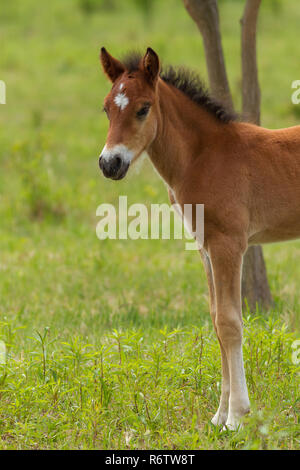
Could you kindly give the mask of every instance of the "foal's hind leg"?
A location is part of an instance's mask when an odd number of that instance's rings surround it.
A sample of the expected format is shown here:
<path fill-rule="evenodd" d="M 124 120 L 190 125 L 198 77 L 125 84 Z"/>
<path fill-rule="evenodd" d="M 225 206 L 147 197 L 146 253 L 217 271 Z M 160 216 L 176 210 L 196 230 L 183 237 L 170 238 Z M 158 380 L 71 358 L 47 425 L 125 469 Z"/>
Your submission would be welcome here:
<path fill-rule="evenodd" d="M 243 363 L 242 346 L 242 328 L 241 295 L 241 278 L 243 250 L 243 244 L 240 240 L 234 242 L 231 238 L 220 235 L 212 240 L 209 245 L 209 254 L 211 259 L 216 299 L 216 314 L 215 325 L 218 337 L 225 352 L 227 360 L 230 380 L 230 385 L 229 406 L 227 419 L 225 424 L 228 429 L 235 429 L 239 426 L 241 417 L 249 411 L 249 401 L 244 369 Z"/>
<path fill-rule="evenodd" d="M 211 263 L 208 254 L 203 248 L 200 253 L 202 259 L 206 274 L 208 283 L 210 300 L 210 313 L 215 331 L 216 331 L 220 346 L 222 363 L 222 379 L 221 394 L 219 406 L 217 411 L 211 421 L 215 425 L 226 424 L 228 414 L 229 398 L 230 386 L 228 365 L 226 356 L 225 351 L 219 338 L 217 333 L 216 324 L 216 300 L 213 276 Z"/>

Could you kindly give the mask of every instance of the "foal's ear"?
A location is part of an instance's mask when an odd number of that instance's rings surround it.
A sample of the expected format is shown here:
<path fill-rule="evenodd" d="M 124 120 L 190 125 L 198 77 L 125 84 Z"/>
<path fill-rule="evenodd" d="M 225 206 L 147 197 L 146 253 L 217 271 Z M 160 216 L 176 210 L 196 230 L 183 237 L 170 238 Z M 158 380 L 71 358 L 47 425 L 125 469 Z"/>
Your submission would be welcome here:
<path fill-rule="evenodd" d="M 158 78 L 160 69 L 160 64 L 158 55 L 156 54 L 154 50 L 149 47 L 148 47 L 145 55 L 143 59 L 143 68 L 147 78 L 151 84 L 155 84 Z"/>
<path fill-rule="evenodd" d="M 100 53 L 100 58 L 104 72 L 113 83 L 121 74 L 125 72 L 125 68 L 123 64 L 119 61 L 111 56 L 106 50 L 103 46 Z"/>

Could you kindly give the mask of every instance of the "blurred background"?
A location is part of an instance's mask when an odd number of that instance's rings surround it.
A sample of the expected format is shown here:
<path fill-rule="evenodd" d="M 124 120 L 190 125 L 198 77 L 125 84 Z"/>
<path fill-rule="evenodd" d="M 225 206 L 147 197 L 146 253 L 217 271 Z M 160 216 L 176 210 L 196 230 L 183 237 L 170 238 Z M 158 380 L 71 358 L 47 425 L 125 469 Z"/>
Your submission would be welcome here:
<path fill-rule="evenodd" d="M 180 0 L 53 0 L 49 2 L 38 2 L 34 0 L 0 0 L 0 79 L 5 81 L 7 89 L 6 105 L 0 105 L 0 313 L 24 327 L 49 325 L 58 330 L 94 334 L 117 325 L 182 324 L 198 321 L 208 321 L 207 292 L 203 271 L 197 254 L 184 251 L 184 241 L 99 241 L 96 237 L 96 208 L 101 202 L 117 203 L 119 195 L 128 195 L 128 203 L 140 202 L 146 204 L 167 202 L 166 189 L 147 160 L 131 169 L 127 178 L 117 183 L 104 179 L 98 169 L 98 156 L 105 142 L 108 123 L 102 108 L 103 99 L 111 87 L 102 72 L 99 61 L 99 48 L 104 45 L 112 55 L 118 57 L 132 49 L 145 50 L 148 45 L 156 50 L 163 63 L 188 66 L 196 69 L 205 81 L 207 76 L 201 36 Z M 291 103 L 292 81 L 300 78 L 299 63 L 299 40 L 300 3 L 294 0 L 263 0 L 260 12 L 258 30 L 258 61 L 262 98 L 262 125 L 273 128 L 297 125 L 300 120 L 300 107 Z M 266 247 L 265 252 L 271 287 L 276 303 L 275 314 L 284 319 L 294 329 L 299 319 L 299 302 L 297 294 L 300 278 L 298 264 L 299 242 Z M 219 0 L 220 17 L 226 63 L 236 108 L 240 108 L 241 99 L 240 66 L 240 22 L 245 1 L 233 0 Z"/>

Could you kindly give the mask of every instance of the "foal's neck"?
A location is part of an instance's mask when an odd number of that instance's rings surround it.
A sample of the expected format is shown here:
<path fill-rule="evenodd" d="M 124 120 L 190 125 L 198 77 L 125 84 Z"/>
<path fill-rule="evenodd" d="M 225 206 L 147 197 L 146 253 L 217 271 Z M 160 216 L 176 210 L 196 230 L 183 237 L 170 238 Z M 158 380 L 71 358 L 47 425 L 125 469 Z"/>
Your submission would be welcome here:
<path fill-rule="evenodd" d="M 217 133 L 221 132 L 222 124 L 209 112 L 194 102 L 173 86 L 166 84 L 163 80 L 159 79 L 158 86 L 158 94 L 157 107 L 158 123 L 156 136 L 148 151 L 151 160 L 157 170 L 161 176 L 170 187 L 174 189 L 182 180 L 187 169 L 192 165 L 194 160 L 203 157 L 208 143 L 217 138 Z"/>

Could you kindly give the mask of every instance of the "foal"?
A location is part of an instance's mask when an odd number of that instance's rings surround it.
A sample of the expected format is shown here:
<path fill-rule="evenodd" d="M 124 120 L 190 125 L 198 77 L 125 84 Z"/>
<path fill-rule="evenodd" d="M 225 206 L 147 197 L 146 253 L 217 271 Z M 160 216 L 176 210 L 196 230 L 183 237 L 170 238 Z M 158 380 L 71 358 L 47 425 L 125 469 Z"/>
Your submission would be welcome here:
<path fill-rule="evenodd" d="M 210 311 L 215 331 L 220 345 L 222 360 L 222 387 L 219 407 L 211 422 L 216 425 L 221 424 L 230 429 L 236 429 L 243 415 L 249 411 L 249 401 L 243 363 L 242 343 L 241 277 L 243 256 L 249 245 L 288 240 L 300 237 L 300 126 L 279 130 L 269 130 L 246 123 L 237 122 L 234 117 L 208 95 L 195 75 L 182 69 L 176 70 L 171 67 L 161 72 L 158 55 L 149 47 L 144 57 L 131 55 L 122 63 L 114 58 L 102 47 L 101 60 L 104 71 L 113 84 L 111 91 L 105 99 L 104 107 L 110 122 L 106 144 L 99 159 L 99 165 L 105 176 L 117 180 L 125 176 L 130 165 L 145 151 L 168 187 L 170 200 L 183 208 L 184 204 L 204 204 L 205 222 L 205 233 L 203 246 L 200 251 L 208 281 L 210 297 Z"/>

